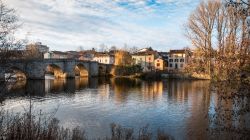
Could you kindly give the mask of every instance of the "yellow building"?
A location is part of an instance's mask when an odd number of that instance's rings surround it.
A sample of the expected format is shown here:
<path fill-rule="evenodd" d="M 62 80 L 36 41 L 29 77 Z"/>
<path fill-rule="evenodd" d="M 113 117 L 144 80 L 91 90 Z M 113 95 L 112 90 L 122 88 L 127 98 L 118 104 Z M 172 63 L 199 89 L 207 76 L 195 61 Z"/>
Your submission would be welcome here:
<path fill-rule="evenodd" d="M 154 60 L 154 64 L 155 70 L 164 70 L 164 60 L 162 58 L 158 58 Z"/>
<path fill-rule="evenodd" d="M 146 71 L 150 71 L 154 69 L 154 62 L 155 58 L 159 57 L 158 56 L 157 52 L 153 50 L 151 49 L 153 48 L 147 48 L 140 50 L 137 52 L 133 54 L 132 55 L 132 59 L 134 63 L 134 64 L 139 65 L 141 66 L 144 72 Z"/>

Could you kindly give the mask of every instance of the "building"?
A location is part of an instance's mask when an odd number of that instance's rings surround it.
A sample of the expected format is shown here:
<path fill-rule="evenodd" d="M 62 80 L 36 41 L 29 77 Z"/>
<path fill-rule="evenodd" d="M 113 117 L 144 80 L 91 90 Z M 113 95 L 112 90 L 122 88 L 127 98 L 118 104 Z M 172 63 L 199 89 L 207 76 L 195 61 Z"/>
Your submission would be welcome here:
<path fill-rule="evenodd" d="M 154 66 L 155 70 L 164 70 L 165 68 L 165 61 L 161 58 L 160 57 L 154 60 Z"/>
<path fill-rule="evenodd" d="M 79 54 L 79 55 L 78 59 L 81 60 L 85 60 L 90 61 L 94 60 L 94 59 L 96 52 L 93 48 L 92 50 L 81 51 Z"/>
<path fill-rule="evenodd" d="M 134 63 L 134 64 L 139 65 L 141 66 L 144 72 L 146 71 L 150 71 L 154 69 L 154 60 L 159 57 L 158 53 L 151 48 L 145 48 L 143 49 L 142 49 L 133 54 L 132 55 L 132 59 Z"/>
<path fill-rule="evenodd" d="M 158 52 L 159 56 L 163 59 L 164 63 L 164 69 L 168 69 L 168 64 L 169 52 Z"/>
<path fill-rule="evenodd" d="M 188 54 L 187 56 L 188 51 L 186 50 L 170 50 L 169 54 L 168 63 L 168 69 L 171 70 L 183 70 L 188 61 Z"/>
<path fill-rule="evenodd" d="M 68 57 L 68 53 L 59 51 L 51 51 L 44 54 L 44 59 L 67 59 Z"/>
<path fill-rule="evenodd" d="M 79 52 L 75 51 L 68 51 L 64 53 L 67 53 L 67 58 L 70 59 L 78 59 L 79 57 Z"/>
<path fill-rule="evenodd" d="M 114 64 L 115 60 L 115 59 L 114 55 L 111 55 L 107 53 L 96 53 L 93 59 L 93 61 L 94 61 L 105 64 Z"/>

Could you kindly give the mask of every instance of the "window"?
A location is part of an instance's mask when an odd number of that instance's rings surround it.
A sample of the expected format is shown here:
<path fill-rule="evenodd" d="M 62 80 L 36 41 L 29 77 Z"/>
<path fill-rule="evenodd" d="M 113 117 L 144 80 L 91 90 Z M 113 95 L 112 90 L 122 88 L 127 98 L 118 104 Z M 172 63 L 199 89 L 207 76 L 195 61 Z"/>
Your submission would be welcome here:
<path fill-rule="evenodd" d="M 140 61 L 142 61 L 142 58 L 140 58 Z"/>
<path fill-rule="evenodd" d="M 173 59 L 169 59 L 169 62 L 173 62 Z"/>
<path fill-rule="evenodd" d="M 105 62 L 107 62 L 107 59 L 105 59 Z"/>
<path fill-rule="evenodd" d="M 160 67 L 160 63 L 157 63 L 157 67 Z"/>
<path fill-rule="evenodd" d="M 178 62 L 180 60 L 176 59 L 175 58 L 175 62 Z"/>
<path fill-rule="evenodd" d="M 180 59 L 180 62 L 184 62 L 184 59 Z"/>
<path fill-rule="evenodd" d="M 172 67 L 172 64 L 170 64 L 170 67 Z"/>
<path fill-rule="evenodd" d="M 151 57 L 149 57 L 148 60 L 151 61 Z"/>
<path fill-rule="evenodd" d="M 159 62 L 159 60 L 156 61 Z"/>

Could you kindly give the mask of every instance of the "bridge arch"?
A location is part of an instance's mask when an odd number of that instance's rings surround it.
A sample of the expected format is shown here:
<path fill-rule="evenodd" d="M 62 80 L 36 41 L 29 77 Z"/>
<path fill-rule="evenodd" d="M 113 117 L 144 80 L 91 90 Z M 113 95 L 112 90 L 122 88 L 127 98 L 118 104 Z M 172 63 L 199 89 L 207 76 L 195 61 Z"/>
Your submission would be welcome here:
<path fill-rule="evenodd" d="M 10 66 L 12 67 L 9 67 L 5 70 L 4 75 L 5 81 L 15 80 L 16 81 L 23 81 L 27 79 L 28 79 L 28 74 L 26 72 L 19 68 L 15 66 Z"/>
<path fill-rule="evenodd" d="M 66 78 L 66 73 L 64 73 L 60 66 L 59 66 L 55 64 L 48 64 L 45 69 L 45 73 L 44 74 L 46 79 L 46 76 L 54 76 L 54 78 Z"/>
<path fill-rule="evenodd" d="M 88 77 L 89 76 L 89 72 L 88 69 L 82 64 L 81 63 L 77 64 L 74 68 L 75 76 L 84 77 Z"/>

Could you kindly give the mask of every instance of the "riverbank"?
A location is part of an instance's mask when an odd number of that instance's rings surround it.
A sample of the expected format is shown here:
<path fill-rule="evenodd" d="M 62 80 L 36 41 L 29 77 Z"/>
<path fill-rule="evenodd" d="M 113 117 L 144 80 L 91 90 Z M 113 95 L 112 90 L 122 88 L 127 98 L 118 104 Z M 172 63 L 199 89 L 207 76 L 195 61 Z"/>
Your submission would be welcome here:
<path fill-rule="evenodd" d="M 112 77 L 119 78 L 136 78 L 146 80 L 152 80 L 169 79 L 181 79 L 198 80 L 210 80 L 210 77 L 208 75 L 200 74 L 192 74 L 192 75 L 185 73 L 171 73 L 157 72 L 153 71 L 155 72 L 153 72 L 137 73 L 137 74 L 121 76 L 117 75 L 116 75 Z"/>

